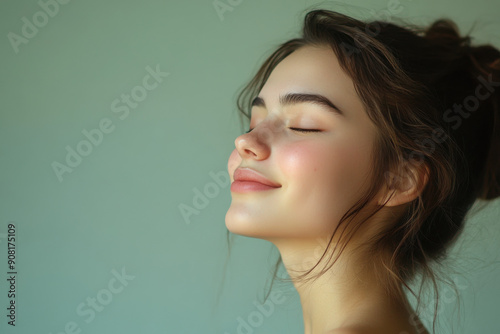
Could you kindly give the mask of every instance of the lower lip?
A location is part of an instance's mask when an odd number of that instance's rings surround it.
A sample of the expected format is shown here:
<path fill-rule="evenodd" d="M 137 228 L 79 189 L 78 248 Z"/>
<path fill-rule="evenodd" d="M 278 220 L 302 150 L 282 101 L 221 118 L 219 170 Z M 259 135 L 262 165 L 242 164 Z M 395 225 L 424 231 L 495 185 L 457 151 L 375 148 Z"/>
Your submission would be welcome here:
<path fill-rule="evenodd" d="M 258 182 L 246 181 L 234 181 L 231 185 L 230 190 L 233 192 L 238 192 L 242 193 L 254 191 L 259 191 L 270 190 L 279 188 L 280 187 L 275 187 L 263 184 Z"/>

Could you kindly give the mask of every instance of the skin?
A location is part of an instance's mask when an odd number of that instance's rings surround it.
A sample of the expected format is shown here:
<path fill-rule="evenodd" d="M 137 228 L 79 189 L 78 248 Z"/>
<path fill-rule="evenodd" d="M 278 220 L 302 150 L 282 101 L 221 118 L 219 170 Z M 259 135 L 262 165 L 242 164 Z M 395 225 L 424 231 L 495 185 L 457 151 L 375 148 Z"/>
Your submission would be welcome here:
<path fill-rule="evenodd" d="M 228 172 L 233 183 L 235 168 L 249 167 L 282 186 L 275 189 L 245 193 L 231 192 L 232 200 L 226 215 L 226 227 L 233 233 L 271 241 L 278 249 L 288 272 L 293 279 L 297 271 L 311 268 L 319 259 L 329 238 L 341 217 L 360 197 L 367 188 L 371 178 L 372 158 L 377 129 L 369 118 L 349 76 L 342 70 L 331 48 L 306 46 L 294 52 L 278 64 L 258 95 L 265 100 L 266 107 L 253 106 L 250 126 L 251 131 L 236 137 L 235 148 L 228 159 Z M 388 300 L 373 270 L 374 264 L 363 260 L 363 256 L 353 251 L 354 247 L 390 222 L 390 215 L 401 211 L 407 203 L 415 198 L 421 189 L 411 182 L 405 182 L 397 189 L 390 202 L 359 230 L 335 265 L 316 281 L 294 284 L 300 296 L 303 311 L 305 334 L 345 333 L 428 334 L 423 327 L 413 328 L 409 322 L 411 310 L 402 306 L 401 301 Z M 326 97 L 341 110 L 342 114 L 320 105 L 309 103 L 281 106 L 278 100 L 279 95 L 294 92 L 320 94 Z M 386 188 L 374 200 L 381 204 L 387 195 Z M 297 132 L 290 128 L 318 129 L 322 132 Z"/>

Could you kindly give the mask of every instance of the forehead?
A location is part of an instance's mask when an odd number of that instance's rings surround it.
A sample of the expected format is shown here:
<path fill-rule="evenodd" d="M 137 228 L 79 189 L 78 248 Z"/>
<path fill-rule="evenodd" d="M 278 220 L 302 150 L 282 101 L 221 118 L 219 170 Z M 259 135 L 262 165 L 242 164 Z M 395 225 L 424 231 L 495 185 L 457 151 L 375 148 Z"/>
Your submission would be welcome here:
<path fill-rule="evenodd" d="M 341 68 L 336 56 L 332 49 L 328 46 L 305 46 L 292 53 L 280 62 L 274 69 L 262 89 L 259 95 L 263 97 L 268 103 L 277 105 L 279 95 L 291 92 L 310 93 L 321 94 L 336 101 L 340 108 L 349 109 L 363 107 L 354 87 L 352 80 L 346 72 Z"/>

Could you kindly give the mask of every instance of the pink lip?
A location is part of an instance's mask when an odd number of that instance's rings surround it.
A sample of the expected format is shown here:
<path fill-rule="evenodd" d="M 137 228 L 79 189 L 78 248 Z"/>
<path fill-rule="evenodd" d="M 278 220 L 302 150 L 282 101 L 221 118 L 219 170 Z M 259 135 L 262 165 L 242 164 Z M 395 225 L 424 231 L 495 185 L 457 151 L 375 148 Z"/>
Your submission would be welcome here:
<path fill-rule="evenodd" d="M 242 192 L 259 191 L 275 189 L 281 187 L 281 185 L 269 180 L 263 176 L 252 170 L 247 168 L 237 168 L 234 173 L 234 181 L 231 185 L 231 192 Z"/>

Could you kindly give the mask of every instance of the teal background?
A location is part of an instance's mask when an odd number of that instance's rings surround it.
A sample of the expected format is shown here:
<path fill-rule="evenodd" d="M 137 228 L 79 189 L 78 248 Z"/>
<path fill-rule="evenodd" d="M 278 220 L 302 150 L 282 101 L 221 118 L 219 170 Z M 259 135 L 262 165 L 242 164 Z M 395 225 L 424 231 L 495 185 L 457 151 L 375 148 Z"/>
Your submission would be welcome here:
<path fill-rule="evenodd" d="M 218 15 L 212 1 L 87 1 L 62 3 L 57 13 L 25 44 L 20 44 L 17 54 L 8 39 L 9 32 L 20 35 L 25 16 L 30 22 L 41 8 L 37 1 L 3 1 L 0 5 L 1 112 L 0 117 L 0 333 L 78 333 L 104 333 L 237 333 L 240 319 L 260 323 L 250 329 L 252 333 L 303 333 L 302 313 L 296 293 L 284 284 L 274 288 L 285 293 L 265 312 L 256 308 L 278 252 L 266 241 L 236 236 L 223 284 L 227 247 L 224 217 L 230 202 L 229 185 L 215 182 L 210 173 L 227 174 L 226 163 L 241 130 L 235 104 L 237 91 L 248 81 L 268 54 L 279 44 L 298 35 L 306 10 L 322 6 L 364 19 L 388 7 L 388 1 L 239 1 L 220 0 L 232 9 Z M 442 301 L 440 333 L 469 333 L 500 333 L 498 302 L 500 298 L 499 267 L 500 205 L 498 201 L 471 218 L 464 235 L 452 252 L 453 263 L 459 270 L 461 308 L 457 313 L 455 295 L 449 292 Z M 500 45 L 500 2 L 487 0 L 465 1 L 400 0 L 403 10 L 397 16 L 417 25 L 445 15 L 456 20 L 464 33 L 474 26 L 475 42 Z M 74 149 L 85 137 L 81 131 L 96 129 L 104 118 L 114 126 L 81 162 L 59 182 L 51 163 L 65 161 L 67 144 Z M 122 120 L 110 105 L 142 83 L 148 67 L 157 67 L 169 74 Z M 7 226 L 11 221 L 16 225 L 17 313 L 16 327 L 7 325 Z M 213 194 L 202 209 L 187 220 L 181 215 L 180 206 L 193 206 L 197 191 Z M 87 302 L 97 296 L 106 303 L 92 320 Z M 131 276 L 125 286 L 114 279 L 113 269 Z M 83 316 L 76 311 L 84 302 Z"/>

